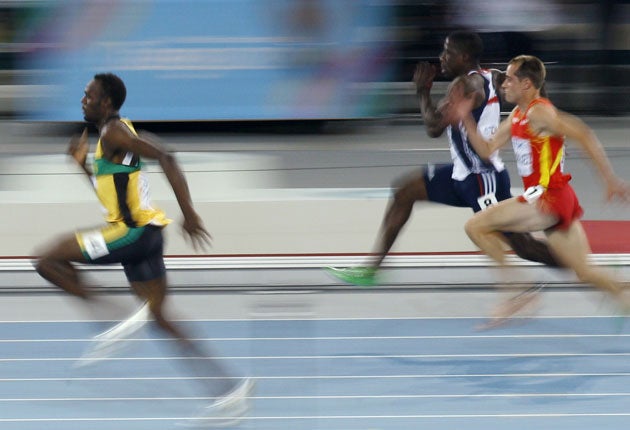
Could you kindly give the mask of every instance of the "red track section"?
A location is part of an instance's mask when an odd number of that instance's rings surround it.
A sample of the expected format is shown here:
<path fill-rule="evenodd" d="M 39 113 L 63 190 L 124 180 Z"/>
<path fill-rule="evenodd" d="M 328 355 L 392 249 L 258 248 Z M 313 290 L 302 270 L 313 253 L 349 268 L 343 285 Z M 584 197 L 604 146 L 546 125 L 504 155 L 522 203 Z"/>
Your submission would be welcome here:
<path fill-rule="evenodd" d="M 630 221 L 598 221 L 592 220 L 590 221 L 583 221 L 583 225 L 586 231 L 590 241 L 593 253 L 598 254 L 605 254 L 630 253 Z"/>

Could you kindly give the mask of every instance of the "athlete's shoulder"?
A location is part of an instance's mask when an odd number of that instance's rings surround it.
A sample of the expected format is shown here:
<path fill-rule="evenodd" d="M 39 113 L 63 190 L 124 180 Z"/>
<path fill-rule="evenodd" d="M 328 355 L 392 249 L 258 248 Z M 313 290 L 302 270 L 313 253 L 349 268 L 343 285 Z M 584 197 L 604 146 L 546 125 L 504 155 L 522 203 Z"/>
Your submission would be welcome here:
<path fill-rule="evenodd" d="M 127 118 L 117 118 L 117 119 L 109 121 L 101 127 L 100 134 L 101 138 L 114 138 L 126 135 L 132 134 L 136 135 L 135 129 L 132 122 Z"/>
<path fill-rule="evenodd" d="M 528 106 L 526 112 L 527 116 L 531 117 L 533 116 L 537 117 L 547 115 L 557 115 L 557 110 L 551 101 L 545 98 L 540 97 L 533 100 Z"/>
<path fill-rule="evenodd" d="M 500 70 L 496 69 L 488 69 L 489 74 L 490 72 L 491 81 L 495 89 L 497 89 L 501 88 L 504 82 L 506 77 L 506 73 Z"/>
<path fill-rule="evenodd" d="M 124 117 L 119 120 L 134 134 L 137 135 L 136 129 L 135 128 L 131 120 L 128 118 L 127 118 Z"/>
<path fill-rule="evenodd" d="M 473 70 L 468 73 L 464 75 L 459 78 L 464 84 L 465 94 L 475 94 L 475 99 L 474 108 L 476 109 L 484 105 L 488 98 L 490 94 L 486 91 L 487 83 L 487 79 L 477 70 Z"/>

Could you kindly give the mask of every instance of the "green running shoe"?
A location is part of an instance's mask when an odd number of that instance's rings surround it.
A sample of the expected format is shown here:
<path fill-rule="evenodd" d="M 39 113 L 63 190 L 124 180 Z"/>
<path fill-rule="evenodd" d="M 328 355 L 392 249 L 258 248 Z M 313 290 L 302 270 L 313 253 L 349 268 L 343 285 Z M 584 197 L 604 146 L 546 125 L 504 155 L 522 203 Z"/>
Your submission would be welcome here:
<path fill-rule="evenodd" d="M 346 283 L 359 286 L 369 287 L 374 286 L 379 284 L 379 280 L 377 274 L 377 269 L 373 267 L 358 267 L 340 268 L 328 267 L 324 270 L 335 278 Z"/>

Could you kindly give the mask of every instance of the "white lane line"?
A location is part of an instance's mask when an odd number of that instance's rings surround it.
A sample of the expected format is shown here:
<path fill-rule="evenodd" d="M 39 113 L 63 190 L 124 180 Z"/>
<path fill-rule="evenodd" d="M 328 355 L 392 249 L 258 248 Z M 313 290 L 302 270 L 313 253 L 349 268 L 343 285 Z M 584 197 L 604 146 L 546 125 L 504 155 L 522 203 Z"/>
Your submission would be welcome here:
<path fill-rule="evenodd" d="M 445 395 L 433 394 L 403 395 L 325 395 L 303 396 L 253 396 L 247 397 L 248 399 L 263 400 L 319 400 L 374 399 L 447 399 L 451 398 L 455 399 L 478 398 L 548 398 L 559 397 L 563 398 L 574 397 L 630 397 L 630 393 L 511 393 L 509 394 L 443 394 Z M 91 398 L 71 398 L 12 398 L 0 399 L 0 402 L 95 402 L 138 401 L 155 401 L 159 400 L 174 401 L 207 400 L 214 400 L 218 397 L 113 397 Z"/>
<path fill-rule="evenodd" d="M 99 358 L 99 360 L 110 361 L 141 361 L 190 360 L 303 360 L 318 360 L 325 359 L 336 360 L 359 359 L 437 359 L 445 358 L 447 359 L 468 358 L 542 358 L 565 357 L 623 357 L 630 356 L 630 352 L 624 353 L 529 353 L 483 354 L 415 354 L 383 355 L 379 354 L 367 355 L 363 354 L 333 355 L 295 356 L 224 356 L 202 357 L 113 357 Z M 80 361 L 84 358 L 70 357 L 62 357 L 60 358 L 0 358 L 0 362 L 41 362 Z"/>
<path fill-rule="evenodd" d="M 427 335 L 393 336 L 331 336 L 309 337 L 233 337 L 203 338 L 192 338 L 191 341 L 204 341 L 213 342 L 230 341 L 300 341 L 323 340 L 340 340 L 344 341 L 351 340 L 428 340 L 451 339 L 557 339 L 602 338 L 619 338 L 630 337 L 630 334 L 520 334 L 516 335 Z M 77 342 L 87 342 L 94 341 L 94 338 L 69 338 L 65 339 L 0 339 L 0 343 L 27 343 L 31 342 L 36 343 Z M 130 342 L 147 342 L 151 341 L 164 342 L 171 342 L 176 340 L 169 338 L 132 338 L 123 340 Z"/>
<path fill-rule="evenodd" d="M 625 417 L 630 416 L 630 413 L 544 413 L 540 414 L 534 413 L 528 414 L 427 414 L 405 415 L 326 415 L 300 416 L 246 416 L 239 418 L 244 421 L 269 420 L 280 420 L 284 421 L 297 420 L 341 420 L 372 419 L 458 419 L 467 418 L 471 419 L 482 418 L 558 418 L 581 417 Z M 208 418 L 174 417 L 138 417 L 122 418 L 112 417 L 90 418 L 1 418 L 0 422 L 113 422 L 136 421 L 164 421 L 181 420 L 190 421 L 201 420 L 205 421 L 214 420 L 225 420 L 225 417 Z"/>
<path fill-rule="evenodd" d="M 619 372 L 617 373 L 525 373 L 503 374 L 419 374 L 397 375 L 327 375 L 257 376 L 252 379 L 259 380 L 316 380 L 318 379 L 326 380 L 369 379 L 433 379 L 456 378 L 542 378 L 559 377 L 563 378 L 570 377 L 630 377 L 630 372 Z M 93 381 L 97 382 L 108 381 L 158 381 L 162 380 L 173 381 L 180 380 L 184 381 L 195 380 L 240 379 L 240 377 L 206 376 L 196 376 L 192 377 L 178 376 L 148 376 L 146 377 L 61 377 L 57 378 L 53 377 L 35 378 L 0 378 L 0 382 L 68 382 Z"/>

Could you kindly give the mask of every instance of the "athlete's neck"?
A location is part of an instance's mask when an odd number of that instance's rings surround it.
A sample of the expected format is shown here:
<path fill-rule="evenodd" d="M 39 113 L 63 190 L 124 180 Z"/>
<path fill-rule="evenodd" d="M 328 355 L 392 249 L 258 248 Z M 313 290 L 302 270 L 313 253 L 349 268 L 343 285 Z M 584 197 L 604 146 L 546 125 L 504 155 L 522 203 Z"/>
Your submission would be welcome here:
<path fill-rule="evenodd" d="M 109 122 L 112 120 L 116 120 L 120 119 L 120 114 L 119 116 L 118 112 L 114 112 L 103 119 L 97 124 L 97 127 L 99 131 Z"/>
<path fill-rule="evenodd" d="M 522 112 L 525 112 L 533 101 L 539 98 L 541 98 L 540 92 L 536 91 L 523 97 L 517 104 L 519 108 Z"/>

